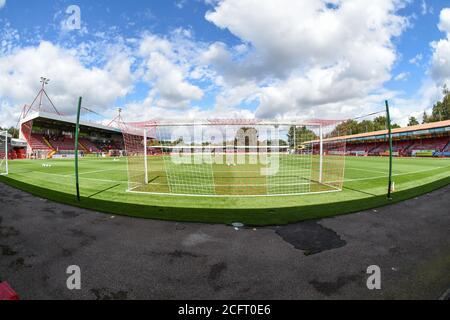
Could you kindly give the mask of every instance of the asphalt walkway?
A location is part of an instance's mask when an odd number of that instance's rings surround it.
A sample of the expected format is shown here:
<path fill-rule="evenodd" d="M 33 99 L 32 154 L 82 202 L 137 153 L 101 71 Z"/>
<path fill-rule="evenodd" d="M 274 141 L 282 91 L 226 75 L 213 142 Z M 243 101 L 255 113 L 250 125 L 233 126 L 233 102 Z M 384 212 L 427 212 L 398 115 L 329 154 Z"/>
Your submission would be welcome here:
<path fill-rule="evenodd" d="M 0 183 L 0 279 L 8 281 L 23 299 L 438 299 L 450 288 L 450 186 L 424 196 L 391 206 L 350 215 L 294 224 L 289 226 L 236 230 L 231 226 L 156 221 L 113 216 L 58 204 L 38 198 Z M 66 286 L 68 265 L 78 265 L 81 269 L 81 290 L 69 291 Z M 381 268 L 381 290 L 367 290 L 367 267 L 374 264 Z"/>

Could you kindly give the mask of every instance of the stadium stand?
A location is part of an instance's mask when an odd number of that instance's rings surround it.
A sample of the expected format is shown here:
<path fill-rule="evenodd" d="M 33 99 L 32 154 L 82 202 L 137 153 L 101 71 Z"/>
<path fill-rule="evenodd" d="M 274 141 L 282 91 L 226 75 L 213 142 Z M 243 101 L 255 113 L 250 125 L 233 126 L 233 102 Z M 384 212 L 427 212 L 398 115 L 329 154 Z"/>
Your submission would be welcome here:
<path fill-rule="evenodd" d="M 430 123 L 402 128 L 393 129 L 393 152 L 394 156 L 440 156 L 449 157 L 450 147 L 450 120 L 445 121 Z M 358 156 L 385 156 L 389 154 L 389 147 L 387 130 L 371 132 L 360 134 L 345 136 L 338 138 L 325 139 L 325 141 L 332 141 L 345 139 L 347 143 L 346 148 L 347 155 Z M 325 148 L 326 153 L 334 150 Z"/>
<path fill-rule="evenodd" d="M 39 111 L 37 112 L 33 111 L 20 121 L 20 138 L 26 145 L 26 158 L 42 159 L 53 157 L 73 157 L 75 150 L 75 141 L 74 137 L 75 127 L 75 119 L 65 116 Z M 110 150 L 123 150 L 122 134 L 120 129 L 90 122 L 80 122 L 80 129 L 79 150 L 81 154 L 98 153 L 102 153 L 108 155 Z M 19 153 L 18 157 L 23 157 L 23 153 Z"/>
<path fill-rule="evenodd" d="M 407 150 L 411 147 L 413 143 L 410 141 L 394 141 L 393 144 L 393 152 L 397 152 L 401 155 L 403 155 L 403 156 L 407 154 Z M 389 147 L 387 143 L 386 144 L 386 148 L 388 148 Z"/>
<path fill-rule="evenodd" d="M 380 155 L 385 152 L 389 149 L 389 147 L 388 143 L 381 143 L 379 144 L 378 144 L 368 152 L 369 155 L 373 155 L 376 156 Z"/>
<path fill-rule="evenodd" d="M 51 149 L 45 141 L 44 135 L 40 134 L 32 134 L 30 137 L 29 144 L 32 149 L 37 150 L 51 150 Z"/>
<path fill-rule="evenodd" d="M 383 144 L 377 143 L 350 143 L 352 144 L 347 144 L 347 153 L 350 155 L 372 154 L 375 154 L 376 152 L 379 148 L 384 150 Z"/>
<path fill-rule="evenodd" d="M 425 151 L 442 152 L 449 151 L 445 149 L 448 148 L 449 138 L 441 137 L 443 138 L 430 138 L 414 140 L 398 141 L 393 141 L 393 152 L 400 156 L 411 156 L 414 150 L 419 151 Z M 349 144 L 347 147 L 347 155 L 360 155 L 364 153 L 370 156 L 376 156 L 383 155 L 389 150 L 389 146 L 388 142 L 385 142 L 377 144 L 363 143 L 359 143 Z"/>
<path fill-rule="evenodd" d="M 101 152 L 101 149 L 93 142 L 88 139 L 84 138 L 80 138 L 79 141 L 80 145 L 90 153 L 96 153 Z"/>
<path fill-rule="evenodd" d="M 433 138 L 421 139 L 418 141 L 412 144 L 409 149 L 412 150 L 428 150 L 439 151 L 437 152 L 443 151 L 445 147 L 448 143 L 449 142 L 449 138 L 442 137 L 440 138 Z"/>
<path fill-rule="evenodd" d="M 20 133 L 21 138 L 26 144 L 26 151 L 15 152 L 11 157 L 20 158 L 43 158 L 61 155 L 69 156 L 74 154 L 74 140 L 73 135 L 75 128 L 75 122 L 72 118 L 41 112 L 36 112 L 21 120 Z M 450 157 L 450 120 L 394 129 L 392 131 L 394 156 L 429 156 Z M 124 150 L 123 137 L 120 129 L 86 122 L 80 125 L 80 151 L 85 154 L 92 153 L 102 153 L 108 155 L 112 155 Z M 324 152 L 331 153 L 342 152 L 336 149 L 333 142 L 346 140 L 346 154 L 354 156 L 385 156 L 389 154 L 389 147 L 387 130 L 324 139 Z M 313 153 L 317 153 L 318 149 L 314 146 Z"/>
<path fill-rule="evenodd" d="M 27 144 L 25 141 L 18 139 L 12 138 L 10 135 L 8 138 L 8 159 L 10 160 L 21 159 L 25 159 L 27 158 L 26 151 Z M 0 148 L 0 159 L 5 157 L 5 152 L 3 148 Z"/>
<path fill-rule="evenodd" d="M 74 151 L 75 149 L 75 140 L 71 137 L 62 136 L 62 137 L 51 138 L 49 141 L 53 148 L 57 151 Z"/>
<path fill-rule="evenodd" d="M 25 148 L 21 148 L 21 149 L 16 150 L 17 158 L 18 159 L 26 159 L 26 150 Z"/>

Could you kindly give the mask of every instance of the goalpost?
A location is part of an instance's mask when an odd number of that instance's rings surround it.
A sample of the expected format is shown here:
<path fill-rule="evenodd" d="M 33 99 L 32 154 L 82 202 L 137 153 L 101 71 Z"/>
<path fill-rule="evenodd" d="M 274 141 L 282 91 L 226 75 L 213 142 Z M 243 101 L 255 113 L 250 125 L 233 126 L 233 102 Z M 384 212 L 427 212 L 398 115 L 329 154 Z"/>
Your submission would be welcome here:
<path fill-rule="evenodd" d="M 1 131 L 0 134 L 0 175 L 7 175 L 8 173 L 8 135 L 7 131 Z"/>
<path fill-rule="evenodd" d="M 123 133 L 128 162 L 128 191 L 141 193 L 194 196 L 283 196 L 342 191 L 345 166 L 345 149 L 346 141 L 333 138 L 335 128 L 338 122 L 325 122 L 317 120 L 306 122 L 295 121 L 289 122 L 253 120 L 204 120 L 190 123 L 183 122 L 163 121 L 144 123 L 123 123 Z"/>

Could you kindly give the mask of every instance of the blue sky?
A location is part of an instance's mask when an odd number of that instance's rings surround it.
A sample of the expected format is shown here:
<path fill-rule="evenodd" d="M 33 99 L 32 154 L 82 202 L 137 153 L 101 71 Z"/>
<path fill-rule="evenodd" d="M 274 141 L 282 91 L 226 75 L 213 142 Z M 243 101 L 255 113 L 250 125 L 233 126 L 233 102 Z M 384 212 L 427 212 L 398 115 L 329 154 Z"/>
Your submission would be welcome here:
<path fill-rule="evenodd" d="M 381 0 L 376 2 L 365 0 L 312 0 L 294 1 L 246 0 L 106 1 L 52 1 L 0 0 L 0 73 L 0 105 L 3 110 L 0 124 L 13 124 L 23 103 L 30 103 L 39 87 L 39 76 L 52 78 L 48 91 L 63 112 L 72 115 L 77 95 L 83 95 L 87 105 L 111 119 L 119 105 L 130 119 L 166 117 L 241 117 L 297 117 L 350 118 L 379 109 L 385 99 L 391 100 L 395 120 L 404 124 L 411 115 L 418 116 L 440 97 L 441 86 L 450 80 L 450 62 L 445 57 L 450 47 L 445 10 L 450 2 L 434 0 Z M 67 29 L 66 24 L 73 16 L 65 11 L 72 5 L 77 5 L 81 12 L 80 28 Z"/>
<path fill-rule="evenodd" d="M 403 90 L 407 96 L 415 95 L 420 88 L 423 78 L 427 71 L 428 64 L 432 56 L 432 51 L 430 47 L 430 42 L 443 38 L 443 33 L 437 27 L 439 20 L 439 14 L 443 8 L 450 6 L 450 2 L 440 0 L 430 1 L 419 1 L 415 0 L 398 13 L 411 17 L 411 25 L 395 42 L 400 56 L 398 62 L 393 70 L 393 74 L 410 73 L 406 81 L 389 81 L 386 86 L 395 90 Z M 415 64 L 411 63 L 410 60 L 416 58 L 418 55 L 423 58 Z M 426 7 L 424 8 L 424 2 Z"/>

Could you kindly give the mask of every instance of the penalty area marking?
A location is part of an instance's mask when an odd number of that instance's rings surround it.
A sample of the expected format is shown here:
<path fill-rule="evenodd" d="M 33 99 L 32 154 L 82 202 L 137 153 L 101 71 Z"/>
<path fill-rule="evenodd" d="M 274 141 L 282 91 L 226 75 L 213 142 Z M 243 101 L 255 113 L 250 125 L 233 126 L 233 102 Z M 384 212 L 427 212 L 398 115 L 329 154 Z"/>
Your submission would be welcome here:
<path fill-rule="evenodd" d="M 252 195 L 241 195 L 237 194 L 233 195 L 222 195 L 210 194 L 212 195 L 204 194 L 188 194 L 166 193 L 145 192 L 143 191 L 136 191 L 132 190 L 140 187 L 136 187 L 130 190 L 126 190 L 127 193 L 145 195 L 173 196 L 178 197 L 182 196 L 189 197 L 195 197 L 218 198 L 249 198 L 254 197 L 258 198 L 263 197 L 289 196 L 298 196 L 303 195 L 320 194 L 340 192 L 341 190 L 337 189 L 325 191 L 313 192 L 302 193 L 288 194 L 279 194 L 273 193 L 275 194 Z"/>
<path fill-rule="evenodd" d="M 412 174 L 427 172 L 445 168 L 450 168 L 450 166 L 443 166 L 445 167 L 440 167 L 436 168 L 423 170 L 410 172 L 406 173 L 393 174 L 393 176 L 400 176 Z M 390 177 L 387 175 L 383 175 L 385 176 L 370 177 L 366 178 L 350 179 L 345 179 L 342 181 L 347 182 L 362 181 L 380 179 Z M 333 181 L 330 183 L 336 183 L 340 181 L 338 181 Z"/>

